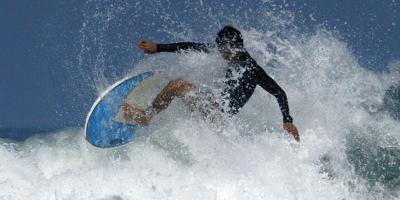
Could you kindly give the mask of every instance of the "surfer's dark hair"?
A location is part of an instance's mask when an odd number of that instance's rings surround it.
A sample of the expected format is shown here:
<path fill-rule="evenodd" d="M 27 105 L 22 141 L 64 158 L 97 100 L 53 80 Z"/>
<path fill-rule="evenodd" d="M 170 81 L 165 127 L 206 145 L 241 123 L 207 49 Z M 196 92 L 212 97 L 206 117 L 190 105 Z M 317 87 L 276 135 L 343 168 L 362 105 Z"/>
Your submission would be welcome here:
<path fill-rule="evenodd" d="M 226 45 L 230 47 L 231 48 L 243 48 L 243 39 L 242 35 L 239 30 L 231 26 L 226 26 L 223 28 L 217 33 L 216 42 L 219 45 Z"/>

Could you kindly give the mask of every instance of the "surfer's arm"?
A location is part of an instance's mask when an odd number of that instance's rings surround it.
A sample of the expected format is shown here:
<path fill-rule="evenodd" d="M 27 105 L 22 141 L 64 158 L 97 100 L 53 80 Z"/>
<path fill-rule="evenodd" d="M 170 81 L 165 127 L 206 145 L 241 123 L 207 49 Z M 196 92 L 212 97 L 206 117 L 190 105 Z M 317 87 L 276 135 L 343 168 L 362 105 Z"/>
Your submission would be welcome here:
<path fill-rule="evenodd" d="M 157 44 L 150 41 L 145 40 L 141 40 L 138 44 L 139 48 L 144 50 L 145 53 L 153 54 L 159 52 L 180 52 L 190 50 L 198 51 L 209 52 L 209 49 L 213 47 L 211 44 L 204 43 L 184 42 L 175 43 L 167 44 Z"/>
<path fill-rule="evenodd" d="M 157 52 L 178 52 L 182 51 L 191 50 L 200 51 L 209 52 L 209 50 L 212 46 L 210 44 L 204 43 L 185 42 L 184 42 L 178 42 L 180 43 L 162 44 L 157 44 Z"/>
<path fill-rule="evenodd" d="M 288 122 L 292 124 L 293 120 L 289 113 L 289 111 L 288 100 L 286 94 L 282 88 L 260 67 L 258 67 L 257 74 L 256 73 L 257 81 L 258 85 L 259 85 L 265 90 L 274 96 L 277 100 L 281 111 L 283 116 L 283 122 L 286 123 Z"/>
<path fill-rule="evenodd" d="M 279 104 L 283 117 L 283 127 L 287 132 L 293 136 L 295 140 L 299 142 L 300 141 L 300 137 L 297 128 L 292 124 L 293 120 L 289 113 L 289 109 L 287 97 L 283 89 L 269 76 L 267 74 L 262 68 L 257 65 L 258 70 L 256 70 L 256 74 L 257 80 L 259 85 L 265 89 L 266 91 L 275 96 Z"/>

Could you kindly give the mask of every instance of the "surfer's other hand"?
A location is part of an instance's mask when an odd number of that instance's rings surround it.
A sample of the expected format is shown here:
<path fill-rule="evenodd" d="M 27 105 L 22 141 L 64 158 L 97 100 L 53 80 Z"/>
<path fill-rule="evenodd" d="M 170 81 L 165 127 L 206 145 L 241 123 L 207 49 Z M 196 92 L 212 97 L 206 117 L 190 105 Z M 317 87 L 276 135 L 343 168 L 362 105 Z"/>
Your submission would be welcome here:
<path fill-rule="evenodd" d="M 149 54 L 153 54 L 157 52 L 157 45 L 151 41 L 143 40 L 141 40 L 138 44 L 138 46 L 139 48 L 144 50 L 144 52 Z"/>
<path fill-rule="evenodd" d="M 300 141 L 300 137 L 297 129 L 292 123 L 288 122 L 287 122 L 283 124 L 284 131 L 285 129 L 289 134 L 293 135 L 294 139 L 299 142 Z"/>

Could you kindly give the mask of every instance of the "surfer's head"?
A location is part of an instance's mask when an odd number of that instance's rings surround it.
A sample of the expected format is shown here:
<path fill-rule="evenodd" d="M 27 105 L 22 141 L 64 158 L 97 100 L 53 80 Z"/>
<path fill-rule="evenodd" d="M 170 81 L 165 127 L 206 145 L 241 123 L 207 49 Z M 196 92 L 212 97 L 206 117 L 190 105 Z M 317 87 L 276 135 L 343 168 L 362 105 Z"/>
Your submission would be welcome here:
<path fill-rule="evenodd" d="M 218 49 L 222 55 L 225 59 L 229 59 L 233 57 L 238 52 L 242 51 L 244 48 L 242 35 L 239 30 L 231 26 L 225 26 L 224 28 L 219 31 L 216 38 L 216 42 Z"/>

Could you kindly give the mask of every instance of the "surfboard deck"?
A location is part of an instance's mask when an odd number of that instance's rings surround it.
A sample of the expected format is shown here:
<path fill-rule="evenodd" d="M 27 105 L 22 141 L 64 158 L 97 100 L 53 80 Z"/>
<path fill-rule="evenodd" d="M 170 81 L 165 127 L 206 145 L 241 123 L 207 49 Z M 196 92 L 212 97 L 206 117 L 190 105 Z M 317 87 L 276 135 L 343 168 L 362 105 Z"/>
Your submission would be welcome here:
<path fill-rule="evenodd" d="M 128 143 L 134 138 L 136 130 L 141 127 L 133 123 L 126 123 L 120 116 L 120 108 L 123 102 L 127 100 L 129 94 L 146 79 L 153 76 L 155 72 L 146 72 L 136 76 L 128 77 L 117 82 L 105 90 L 97 99 L 91 108 L 90 112 L 88 114 L 85 125 L 85 135 L 88 142 L 93 145 L 100 148 L 109 148 L 119 146 Z M 134 93 L 137 95 L 141 91 Z"/>

